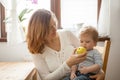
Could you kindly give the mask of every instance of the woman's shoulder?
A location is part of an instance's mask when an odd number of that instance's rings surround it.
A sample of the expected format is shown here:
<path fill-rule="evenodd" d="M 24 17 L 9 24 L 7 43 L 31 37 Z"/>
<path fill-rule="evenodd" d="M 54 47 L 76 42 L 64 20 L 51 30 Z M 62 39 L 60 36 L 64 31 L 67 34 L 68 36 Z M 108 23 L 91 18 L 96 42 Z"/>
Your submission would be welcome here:
<path fill-rule="evenodd" d="M 72 33 L 71 31 L 64 29 L 58 29 L 57 31 L 59 34 L 68 35 Z"/>
<path fill-rule="evenodd" d="M 71 32 L 69 30 L 63 29 L 59 29 L 56 31 L 61 32 Z"/>
<path fill-rule="evenodd" d="M 44 59 L 48 52 L 49 54 L 50 50 L 45 46 L 44 51 L 41 53 L 32 54 L 32 57 L 37 59 L 38 58 Z"/>

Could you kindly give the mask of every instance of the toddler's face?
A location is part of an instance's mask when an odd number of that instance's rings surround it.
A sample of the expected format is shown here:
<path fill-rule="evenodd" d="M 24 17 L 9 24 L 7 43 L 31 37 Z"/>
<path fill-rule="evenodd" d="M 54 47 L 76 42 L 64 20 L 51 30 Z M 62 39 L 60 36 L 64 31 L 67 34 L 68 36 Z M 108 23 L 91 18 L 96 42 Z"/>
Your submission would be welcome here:
<path fill-rule="evenodd" d="M 82 46 L 86 48 L 87 50 L 88 51 L 93 49 L 93 48 L 96 44 L 96 43 L 92 38 L 90 35 L 86 34 L 82 35 L 80 37 L 80 46 Z"/>

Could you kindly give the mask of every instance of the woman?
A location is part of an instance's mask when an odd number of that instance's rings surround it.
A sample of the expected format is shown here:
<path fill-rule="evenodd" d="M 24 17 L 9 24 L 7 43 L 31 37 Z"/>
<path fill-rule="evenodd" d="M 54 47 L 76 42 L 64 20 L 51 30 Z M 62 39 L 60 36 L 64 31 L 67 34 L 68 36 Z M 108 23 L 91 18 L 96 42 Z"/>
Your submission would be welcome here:
<path fill-rule="evenodd" d="M 70 72 L 70 70 L 71 66 L 79 63 L 85 60 L 86 56 L 86 54 L 87 53 L 79 55 L 73 53 L 75 53 L 75 48 L 79 46 L 79 41 L 70 31 L 60 30 L 57 31 L 56 26 L 57 28 L 57 20 L 54 14 L 48 10 L 40 9 L 35 12 L 34 13 L 31 18 L 28 27 L 27 39 L 28 47 L 29 50 L 32 54 L 33 59 L 36 69 L 38 70 L 39 76 L 40 76 L 42 80 L 62 80 L 66 75 L 66 74 Z M 103 78 L 104 74 L 102 73 L 99 74 L 93 77 L 99 76 L 96 78 Z"/>

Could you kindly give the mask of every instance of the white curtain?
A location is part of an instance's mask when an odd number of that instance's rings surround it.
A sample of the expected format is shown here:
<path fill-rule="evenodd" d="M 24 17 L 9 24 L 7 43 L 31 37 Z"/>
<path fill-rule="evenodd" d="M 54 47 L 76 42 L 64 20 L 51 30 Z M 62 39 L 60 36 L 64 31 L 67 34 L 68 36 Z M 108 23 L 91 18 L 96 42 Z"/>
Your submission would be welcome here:
<path fill-rule="evenodd" d="M 98 30 L 100 34 L 100 36 L 110 36 L 110 0 L 102 0 L 102 2 L 100 12 L 98 26 Z"/>
<path fill-rule="evenodd" d="M 22 42 L 25 41 L 25 37 L 24 32 L 21 26 L 20 22 L 18 18 L 17 9 L 17 5 L 19 0 L 0 0 L 0 1 L 5 8 L 6 15 L 5 13 L 5 15 L 9 17 L 10 17 L 10 19 L 8 23 L 6 23 L 6 28 L 7 36 L 7 40 L 8 44 L 17 44 Z"/>

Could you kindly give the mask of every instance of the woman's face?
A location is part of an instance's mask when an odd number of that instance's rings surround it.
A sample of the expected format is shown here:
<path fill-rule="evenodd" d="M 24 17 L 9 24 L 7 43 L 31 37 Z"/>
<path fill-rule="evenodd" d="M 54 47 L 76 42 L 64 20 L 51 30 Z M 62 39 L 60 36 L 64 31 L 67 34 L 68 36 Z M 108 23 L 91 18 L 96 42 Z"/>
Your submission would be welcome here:
<path fill-rule="evenodd" d="M 56 30 L 57 23 L 56 25 L 56 20 L 52 17 L 50 21 L 49 32 L 48 37 L 51 38 L 51 39 L 56 37 L 56 32 L 57 28 Z"/>

